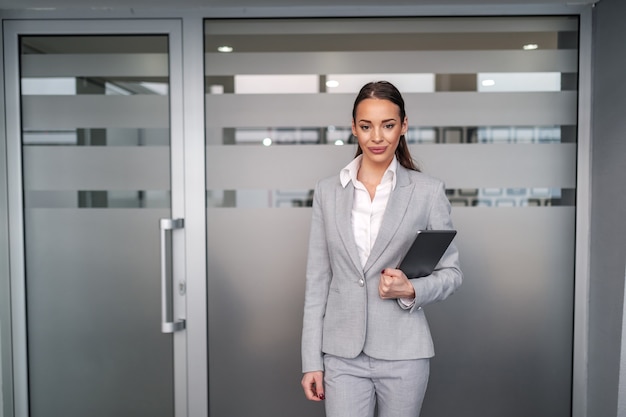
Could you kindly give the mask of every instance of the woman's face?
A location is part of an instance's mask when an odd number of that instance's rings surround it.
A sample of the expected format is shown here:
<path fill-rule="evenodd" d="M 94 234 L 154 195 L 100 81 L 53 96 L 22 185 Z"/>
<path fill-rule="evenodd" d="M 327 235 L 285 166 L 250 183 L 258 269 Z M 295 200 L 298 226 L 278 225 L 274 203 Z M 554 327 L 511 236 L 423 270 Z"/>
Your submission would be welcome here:
<path fill-rule="evenodd" d="M 355 118 L 352 123 L 352 132 L 357 138 L 361 149 L 363 153 L 363 157 L 377 164 L 389 164 L 393 158 L 401 135 L 406 134 L 408 124 L 406 116 L 403 121 L 400 118 L 400 107 L 388 100 L 382 99 L 369 98 L 362 101 L 358 104 L 356 109 Z"/>

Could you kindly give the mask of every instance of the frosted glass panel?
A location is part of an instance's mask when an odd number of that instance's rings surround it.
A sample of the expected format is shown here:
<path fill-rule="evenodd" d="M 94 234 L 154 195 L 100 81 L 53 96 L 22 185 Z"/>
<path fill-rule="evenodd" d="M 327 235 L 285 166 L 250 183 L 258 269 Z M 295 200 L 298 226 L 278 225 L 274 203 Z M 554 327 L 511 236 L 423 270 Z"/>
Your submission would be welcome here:
<path fill-rule="evenodd" d="M 444 180 L 452 208 L 465 283 L 449 301 L 426 308 L 434 338 L 436 352 L 422 417 L 571 416 L 572 358 L 578 96 L 576 80 L 578 61 L 578 20 L 556 17 L 288 19 L 205 20 L 205 65 L 207 252 L 209 311 L 209 361 L 210 385 L 210 404 L 212 417 L 236 415 L 324 415 L 321 405 L 304 402 L 300 386 L 299 342 L 312 191 L 319 179 L 338 173 L 352 158 L 356 150 L 350 128 L 352 107 L 356 92 L 367 81 L 387 79 L 398 85 L 404 96 L 409 125 L 407 137 L 412 156 L 424 172 Z M 317 76 L 316 92 L 272 90 L 257 94 L 240 94 L 234 82 L 243 75 L 279 76 L 283 74 Z M 249 405 L 235 400 L 233 393 L 255 391 Z M 538 45 L 536 50 L 522 49 L 531 39 Z M 220 45 L 232 46 L 230 54 L 217 52 Z M 272 374 L 270 385 L 256 378 Z M 492 79 L 491 91 L 482 84 Z"/>
<path fill-rule="evenodd" d="M 453 220 L 460 233 L 457 238 L 465 280 L 460 290 L 444 303 L 428 306 L 426 311 L 436 346 L 436 354 L 431 365 L 431 379 L 422 414 L 426 416 L 470 415 L 475 416 L 570 416 L 573 321 L 573 289 L 575 230 L 575 211 L 574 207 L 522 208 L 466 208 L 454 207 Z"/>
<path fill-rule="evenodd" d="M 21 36 L 22 140 L 26 268 L 26 293 L 30 416 L 105 417 L 166 417 L 174 415 L 173 336 L 161 333 L 159 218 L 171 217 L 169 84 L 167 66 L 157 65 L 157 71 L 140 71 L 160 61 L 167 63 L 168 36 L 104 36 Z"/>
<path fill-rule="evenodd" d="M 304 285 L 302 267 L 306 260 L 306 247 L 308 240 L 309 210 L 260 210 L 244 209 L 212 209 L 207 214 L 207 230 L 209 238 L 207 243 L 209 339 L 209 364 L 210 380 L 220 382 L 210 384 L 210 413 L 211 417 L 252 415 L 275 416 L 292 415 L 302 417 L 320 416 L 320 409 L 307 401 L 302 394 L 299 384 L 300 353 L 299 346 Z M 242 391 L 246 393 L 245 401 L 241 400 Z"/>
<path fill-rule="evenodd" d="M 126 210 L 28 209 L 25 217 L 26 233 L 29 369 L 31 416 L 151 416 L 173 416 L 172 360 L 173 350 L 171 336 L 160 333 L 160 311 L 158 219 L 168 216 L 169 210 Z"/>

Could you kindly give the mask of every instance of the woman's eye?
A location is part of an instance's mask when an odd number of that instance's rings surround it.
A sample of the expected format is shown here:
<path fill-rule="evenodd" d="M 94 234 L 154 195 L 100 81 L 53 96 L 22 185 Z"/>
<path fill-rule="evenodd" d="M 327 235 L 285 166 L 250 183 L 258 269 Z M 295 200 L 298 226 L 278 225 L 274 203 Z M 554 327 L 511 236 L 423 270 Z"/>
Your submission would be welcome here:
<path fill-rule="evenodd" d="M 389 129 L 393 129 L 395 125 L 393 124 L 388 124 L 384 126 L 386 127 L 385 128 Z"/>
<path fill-rule="evenodd" d="M 370 127 L 366 125 L 362 125 L 361 128 L 363 130 L 368 130 L 369 128 Z"/>

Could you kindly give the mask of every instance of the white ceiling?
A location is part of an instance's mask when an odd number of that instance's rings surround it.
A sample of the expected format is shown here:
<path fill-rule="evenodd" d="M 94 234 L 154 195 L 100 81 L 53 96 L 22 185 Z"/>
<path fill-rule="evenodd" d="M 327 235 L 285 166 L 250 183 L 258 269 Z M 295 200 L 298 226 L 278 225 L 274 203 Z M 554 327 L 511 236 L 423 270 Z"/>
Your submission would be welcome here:
<path fill-rule="evenodd" d="M 445 6 L 458 5 L 462 6 L 495 5 L 530 5 L 534 4 L 547 5 L 583 4 L 595 3 L 599 0 L 0 0 L 0 9 L 16 9 L 20 10 L 31 9 L 112 9 L 127 10 L 133 8 L 252 8 L 277 7 L 323 7 L 327 6 L 346 7 L 425 6 Z"/>

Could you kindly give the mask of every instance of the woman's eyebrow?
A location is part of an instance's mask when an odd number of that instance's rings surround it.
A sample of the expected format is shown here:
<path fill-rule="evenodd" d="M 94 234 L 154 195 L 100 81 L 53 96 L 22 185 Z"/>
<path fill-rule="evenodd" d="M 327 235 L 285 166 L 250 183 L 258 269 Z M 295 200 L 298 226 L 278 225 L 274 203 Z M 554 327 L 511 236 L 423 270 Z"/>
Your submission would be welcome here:
<path fill-rule="evenodd" d="M 395 121 L 398 119 L 392 118 L 388 119 L 386 119 L 381 121 L 381 123 L 385 123 L 393 121 Z M 360 119 L 358 120 L 359 122 L 372 123 L 370 120 L 365 119 Z"/>

